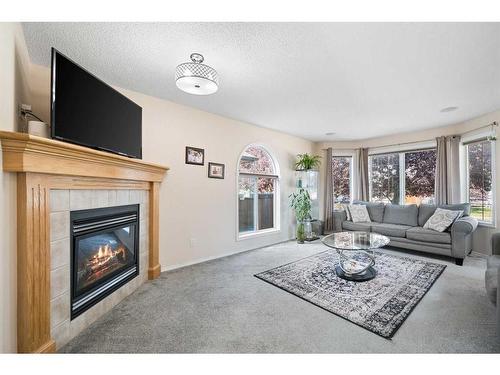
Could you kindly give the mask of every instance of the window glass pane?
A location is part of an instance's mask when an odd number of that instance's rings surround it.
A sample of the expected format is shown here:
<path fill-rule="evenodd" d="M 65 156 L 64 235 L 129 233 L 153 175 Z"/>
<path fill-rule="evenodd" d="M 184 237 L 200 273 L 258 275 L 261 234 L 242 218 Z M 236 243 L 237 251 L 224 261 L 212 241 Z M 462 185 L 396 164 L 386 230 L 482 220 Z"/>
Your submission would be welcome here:
<path fill-rule="evenodd" d="M 266 229 L 274 228 L 274 186 L 275 180 L 272 178 L 258 178 L 257 184 L 258 198 L 258 230 Z"/>
<path fill-rule="evenodd" d="M 371 173 L 370 177 L 371 185 L 371 200 L 388 203 L 399 204 L 400 197 L 399 184 L 399 153 L 390 153 L 392 154 L 375 155 L 370 157 L 371 161 Z"/>
<path fill-rule="evenodd" d="M 273 176 L 269 177 L 250 176 L 241 174 L 238 178 L 239 184 L 238 217 L 239 233 L 249 233 L 267 229 L 271 229 L 275 227 L 275 220 L 276 194 L 277 178 Z M 257 146 L 249 146 L 245 150 L 241 157 L 238 168 L 240 173 L 252 173 L 260 175 L 275 175 L 277 172 L 273 160 L 269 154 L 264 148 Z"/>
<path fill-rule="evenodd" d="M 350 182 L 351 174 L 351 165 L 352 157 L 344 157 L 334 156 L 332 159 L 332 175 L 333 183 L 334 205 L 334 209 L 341 209 L 341 204 L 349 204 L 351 200 Z"/>
<path fill-rule="evenodd" d="M 239 232 L 247 232 L 255 230 L 255 222 L 254 218 L 256 183 L 256 178 L 252 177 L 239 177 L 239 202 L 238 206 L 239 212 Z"/>
<path fill-rule="evenodd" d="M 424 151 L 405 152 L 405 204 L 415 204 L 420 205 L 421 203 L 430 204 L 434 204 L 435 175 L 436 163 L 436 150 L 424 150 Z"/>
<path fill-rule="evenodd" d="M 247 147 L 240 160 L 239 171 L 248 173 L 271 174 L 275 174 L 274 165 L 271 157 L 263 148 L 254 146 Z"/>
<path fill-rule="evenodd" d="M 467 146 L 468 158 L 468 173 L 469 179 L 468 183 L 469 195 L 469 201 L 471 204 L 471 215 L 481 221 L 492 222 L 493 215 L 492 214 L 493 203 L 492 184 L 492 175 L 491 142 L 485 141 L 480 143 L 472 144 Z"/>

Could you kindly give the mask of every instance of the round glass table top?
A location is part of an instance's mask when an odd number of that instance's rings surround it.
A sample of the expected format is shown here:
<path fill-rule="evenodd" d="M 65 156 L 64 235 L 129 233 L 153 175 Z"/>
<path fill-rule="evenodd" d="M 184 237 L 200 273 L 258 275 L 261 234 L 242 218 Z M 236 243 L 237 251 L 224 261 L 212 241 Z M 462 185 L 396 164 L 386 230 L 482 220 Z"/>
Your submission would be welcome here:
<path fill-rule="evenodd" d="M 344 250 L 351 250 L 355 251 L 360 250 L 367 250 L 380 248 L 388 244 L 391 240 L 387 237 L 376 233 L 366 232 L 341 232 L 328 235 L 323 238 L 322 241 L 326 246 L 337 249 Z"/>

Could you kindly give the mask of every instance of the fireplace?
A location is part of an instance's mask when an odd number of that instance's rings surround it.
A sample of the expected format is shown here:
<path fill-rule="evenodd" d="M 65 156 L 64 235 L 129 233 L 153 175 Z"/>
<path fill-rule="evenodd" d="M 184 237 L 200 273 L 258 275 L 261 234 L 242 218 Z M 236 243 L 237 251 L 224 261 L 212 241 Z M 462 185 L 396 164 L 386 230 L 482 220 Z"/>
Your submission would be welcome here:
<path fill-rule="evenodd" d="M 75 318 L 93 305 L 135 277 L 139 274 L 139 205 L 126 205 L 128 206 L 111 207 L 76 211 L 72 211 L 70 216 L 71 226 L 71 319 Z"/>

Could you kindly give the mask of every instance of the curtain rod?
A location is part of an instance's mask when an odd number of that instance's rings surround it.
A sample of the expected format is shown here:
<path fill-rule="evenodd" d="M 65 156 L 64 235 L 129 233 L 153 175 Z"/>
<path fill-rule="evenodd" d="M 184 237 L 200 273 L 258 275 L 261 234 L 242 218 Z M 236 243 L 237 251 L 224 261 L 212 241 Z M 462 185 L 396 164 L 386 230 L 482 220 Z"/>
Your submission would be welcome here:
<path fill-rule="evenodd" d="M 388 147 L 399 146 L 418 143 L 434 141 L 436 139 L 436 138 L 418 141 L 412 141 L 394 144 L 390 144 L 381 146 L 371 147 L 372 148 L 379 148 Z M 462 136 L 466 134 L 474 132 L 481 129 L 493 126 L 499 126 L 498 122 L 494 121 L 494 122 L 467 131 L 460 134 Z M 350 151 L 355 150 L 362 147 L 357 147 L 355 148 L 334 148 L 334 150 L 346 151 Z M 323 151 L 327 151 L 329 149 L 325 148 L 320 149 Z M 343 141 L 338 141 L 341 142 Z"/>
<path fill-rule="evenodd" d="M 393 144 L 381 145 L 383 146 L 367 147 L 370 148 L 378 148 L 389 147 L 406 145 L 426 142 L 435 141 L 435 138 L 431 139 L 416 141 L 410 141 L 401 143 Z M 332 149 L 337 150 L 352 151 L 363 147 L 356 147 L 352 148 L 334 148 Z M 325 148 L 324 148 L 320 150 L 326 151 L 329 149 Z"/>
<path fill-rule="evenodd" d="M 462 135 L 477 131 L 477 130 L 489 127 L 497 126 L 498 128 L 498 122 L 494 121 L 493 122 L 486 125 L 481 126 L 477 128 L 469 130 L 461 134 Z"/>

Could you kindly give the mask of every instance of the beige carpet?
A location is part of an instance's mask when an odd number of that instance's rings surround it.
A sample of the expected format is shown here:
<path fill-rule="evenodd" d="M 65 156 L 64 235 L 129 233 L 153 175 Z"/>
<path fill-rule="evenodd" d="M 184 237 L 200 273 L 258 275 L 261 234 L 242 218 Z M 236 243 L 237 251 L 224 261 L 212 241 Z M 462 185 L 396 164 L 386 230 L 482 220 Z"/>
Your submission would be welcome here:
<path fill-rule="evenodd" d="M 462 268 L 449 259 L 400 250 L 381 250 L 388 253 L 407 255 L 448 265 L 446 269 L 391 340 L 384 339 L 333 314 L 258 279 L 253 275 L 325 250 L 325 246 L 318 242 L 301 245 L 289 242 L 163 273 L 159 279 L 147 283 L 65 346 L 61 352 L 136 352 L 231 353 L 431 353 L 500 352 L 500 346 L 495 339 L 495 308 L 488 299 L 484 287 L 485 259 L 477 257 L 468 257 Z"/>

